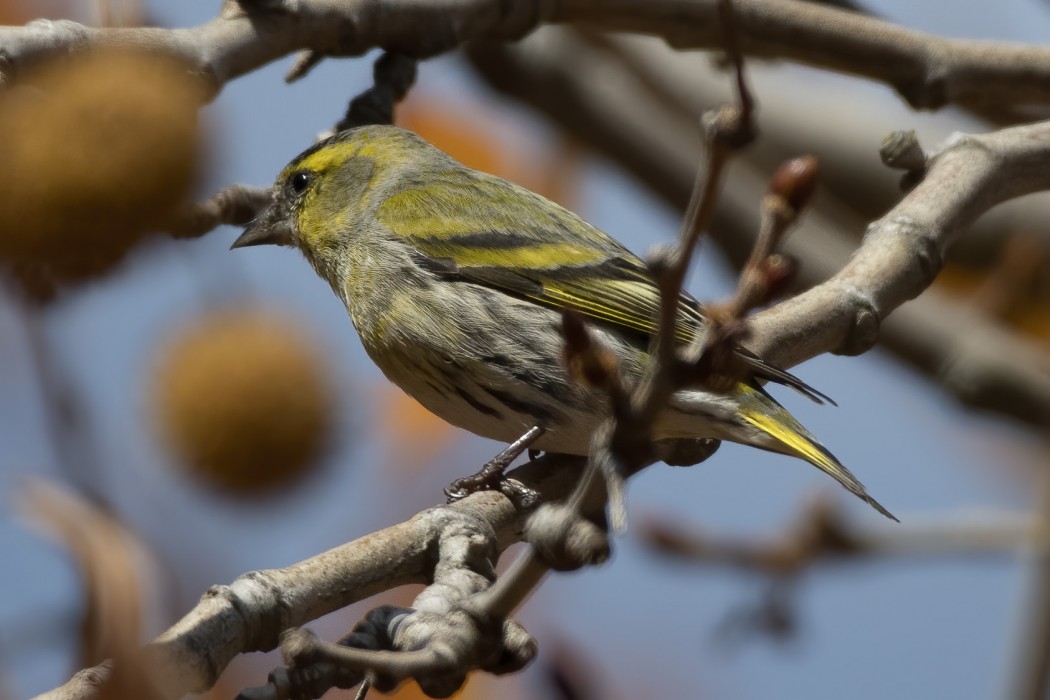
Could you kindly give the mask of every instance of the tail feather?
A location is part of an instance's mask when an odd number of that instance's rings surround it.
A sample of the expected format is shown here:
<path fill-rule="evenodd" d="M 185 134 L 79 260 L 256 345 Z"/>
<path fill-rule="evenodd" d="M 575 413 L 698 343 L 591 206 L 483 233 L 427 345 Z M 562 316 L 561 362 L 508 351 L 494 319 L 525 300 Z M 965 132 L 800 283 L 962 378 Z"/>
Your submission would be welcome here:
<path fill-rule="evenodd" d="M 804 382 L 798 377 L 767 362 L 760 357 L 743 348 L 737 348 L 737 357 L 747 365 L 756 377 L 790 387 L 816 403 L 821 404 L 827 403 L 837 407 L 837 403 L 832 398 Z"/>
<path fill-rule="evenodd" d="M 772 438 L 778 444 L 772 449 L 804 459 L 831 476 L 847 489 L 870 505 L 886 517 L 899 522 L 895 516 L 869 495 L 862 483 L 825 448 L 796 420 L 784 408 L 761 389 L 747 387 L 744 393 L 744 400 L 741 405 L 741 416 L 747 423 Z"/>

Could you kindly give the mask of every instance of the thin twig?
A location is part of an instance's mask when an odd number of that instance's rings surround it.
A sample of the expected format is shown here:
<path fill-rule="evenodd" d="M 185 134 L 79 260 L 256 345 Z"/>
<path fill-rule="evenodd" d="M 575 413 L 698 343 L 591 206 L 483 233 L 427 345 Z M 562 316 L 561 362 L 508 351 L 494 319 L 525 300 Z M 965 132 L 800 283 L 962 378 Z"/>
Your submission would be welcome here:
<path fill-rule="evenodd" d="M 294 656 L 298 664 L 325 662 L 348 668 L 367 672 L 374 671 L 381 675 L 401 680 L 425 673 L 429 673 L 447 666 L 452 669 L 457 660 L 437 653 L 432 649 L 406 650 L 391 651 L 356 648 L 323 642 L 312 633 L 302 628 L 294 628 L 285 633 L 281 648 L 287 656 Z"/>
<path fill-rule="evenodd" d="M 1036 476 L 1041 482 L 1036 518 L 1036 530 L 1027 564 L 1027 578 L 1017 614 L 1011 657 L 1012 661 L 1006 677 L 1004 700 L 1045 700 L 1050 684 L 1050 475 L 1040 471 Z"/>
<path fill-rule="evenodd" d="M 687 271 L 700 237 L 710 226 L 719 197 L 724 169 L 731 156 L 755 137 L 753 120 L 754 102 L 747 87 L 743 61 L 740 54 L 732 5 L 729 0 L 719 2 L 719 13 L 722 41 L 729 60 L 734 69 L 737 104 L 724 106 L 705 115 L 703 120 L 707 155 L 706 169 L 699 170 L 679 234 L 679 244 L 670 259 L 655 266 L 653 273 L 659 286 L 661 297 L 658 330 L 654 340 L 656 360 L 653 372 L 640 389 L 633 402 L 637 409 L 631 420 L 630 431 L 647 436 L 659 412 L 664 409 L 667 399 L 676 388 L 680 374 L 680 360 L 677 353 L 678 341 L 676 332 L 681 298 Z"/>
<path fill-rule="evenodd" d="M 367 674 L 361 683 L 355 696 L 355 700 L 364 700 L 372 686 L 373 678 L 371 674 Z"/>
<path fill-rule="evenodd" d="M 403 99 L 414 83 L 417 75 L 417 61 L 412 57 L 397 53 L 385 52 L 374 62 L 373 73 L 373 85 L 350 101 L 344 116 L 334 127 L 335 132 L 370 124 L 393 124 L 395 105 Z"/>
<path fill-rule="evenodd" d="M 758 541 L 718 536 L 693 529 L 679 523 L 657 518 L 649 518 L 640 529 L 642 539 L 654 549 L 664 554 L 700 565 L 729 567 L 744 571 L 781 577 L 795 575 L 819 564 L 859 558 L 888 557 L 934 557 L 1024 553 L 1037 546 L 1042 531 L 1040 523 L 1028 515 L 976 512 L 922 519 L 910 518 L 906 524 L 892 526 L 866 526 L 850 522 L 830 501 L 818 500 L 777 536 Z"/>
<path fill-rule="evenodd" d="M 90 499 L 94 505 L 108 511 L 110 506 L 104 473 L 98 461 L 98 454 L 92 441 L 94 433 L 89 429 L 90 413 L 84 410 L 83 402 L 61 367 L 49 337 L 46 325 L 46 310 L 28 301 L 21 304 L 21 317 L 29 347 L 32 367 L 44 408 L 44 428 L 48 442 L 54 450 L 55 463 L 65 479 L 76 487 L 80 494 Z"/>
<path fill-rule="evenodd" d="M 268 187 L 257 187 L 242 185 L 231 185 L 217 192 L 211 199 L 204 202 L 190 205 L 177 212 L 167 226 L 168 232 L 175 239 L 198 238 L 223 225 L 245 226 L 261 213 L 272 201 L 272 190 Z"/>
<path fill-rule="evenodd" d="M 734 107 L 726 107 L 705 122 L 710 152 L 707 167 L 698 169 L 693 195 L 683 221 L 672 263 L 658 277 L 661 288 L 660 322 L 654 348 L 656 358 L 654 375 L 630 401 L 613 356 L 587 330 L 581 319 L 571 311 L 563 314 L 568 365 L 571 372 L 606 390 L 610 395 L 614 414 L 611 435 L 604 430 L 597 431 L 588 466 L 568 502 L 568 507 L 578 516 L 588 515 L 587 508 L 603 496 L 614 498 L 611 507 L 614 533 L 623 519 L 621 476 L 603 456 L 606 441 L 613 447 L 630 442 L 617 435 L 620 430 L 631 432 L 631 440 L 647 440 L 652 423 L 673 390 L 678 366 L 676 327 L 679 302 L 687 269 L 700 236 L 709 224 L 718 195 L 722 172 L 731 154 L 753 137 L 753 102 L 747 89 L 743 64 L 735 39 L 730 0 L 722 0 L 722 17 L 725 49 L 735 70 L 739 104 Z M 530 550 L 490 588 L 481 595 L 485 609 L 499 616 L 507 616 L 539 583 L 550 568 Z M 627 473 L 639 469 L 652 461 L 635 457 L 626 459 Z"/>

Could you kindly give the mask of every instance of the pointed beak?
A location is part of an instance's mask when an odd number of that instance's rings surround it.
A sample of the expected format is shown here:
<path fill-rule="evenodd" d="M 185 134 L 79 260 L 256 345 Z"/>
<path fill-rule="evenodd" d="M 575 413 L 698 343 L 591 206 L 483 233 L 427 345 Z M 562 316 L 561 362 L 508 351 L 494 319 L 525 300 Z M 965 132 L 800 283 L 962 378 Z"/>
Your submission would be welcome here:
<path fill-rule="evenodd" d="M 268 208 L 248 225 L 243 232 L 233 243 L 231 249 L 260 245 L 296 246 L 296 239 L 287 215 L 280 211 L 280 207 L 272 203 Z"/>

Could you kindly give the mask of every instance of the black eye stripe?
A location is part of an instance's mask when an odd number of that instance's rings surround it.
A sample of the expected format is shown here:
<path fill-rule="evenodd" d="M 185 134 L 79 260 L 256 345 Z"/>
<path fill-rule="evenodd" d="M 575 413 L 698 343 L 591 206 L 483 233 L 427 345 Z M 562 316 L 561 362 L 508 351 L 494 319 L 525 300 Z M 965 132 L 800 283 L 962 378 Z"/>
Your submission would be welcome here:
<path fill-rule="evenodd" d="M 303 171 L 299 171 L 292 175 L 289 181 L 289 185 L 292 191 L 296 194 L 302 194 L 308 187 L 312 179 L 310 173 Z"/>

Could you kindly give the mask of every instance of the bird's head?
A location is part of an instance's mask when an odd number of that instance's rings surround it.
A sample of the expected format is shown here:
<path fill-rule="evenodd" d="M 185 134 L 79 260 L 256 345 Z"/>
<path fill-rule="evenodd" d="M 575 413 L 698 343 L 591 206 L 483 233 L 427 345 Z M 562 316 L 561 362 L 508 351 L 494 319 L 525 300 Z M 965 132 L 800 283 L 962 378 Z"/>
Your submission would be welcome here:
<path fill-rule="evenodd" d="M 419 137 L 408 131 L 388 125 L 371 125 L 346 130 L 318 143 L 295 158 L 280 173 L 272 188 L 272 201 L 269 207 L 251 222 L 233 244 L 232 248 L 269 244 L 298 247 L 319 268 L 340 255 L 348 236 L 354 235 L 353 222 L 374 214 L 374 210 L 388 195 L 390 188 L 435 150 Z"/>

